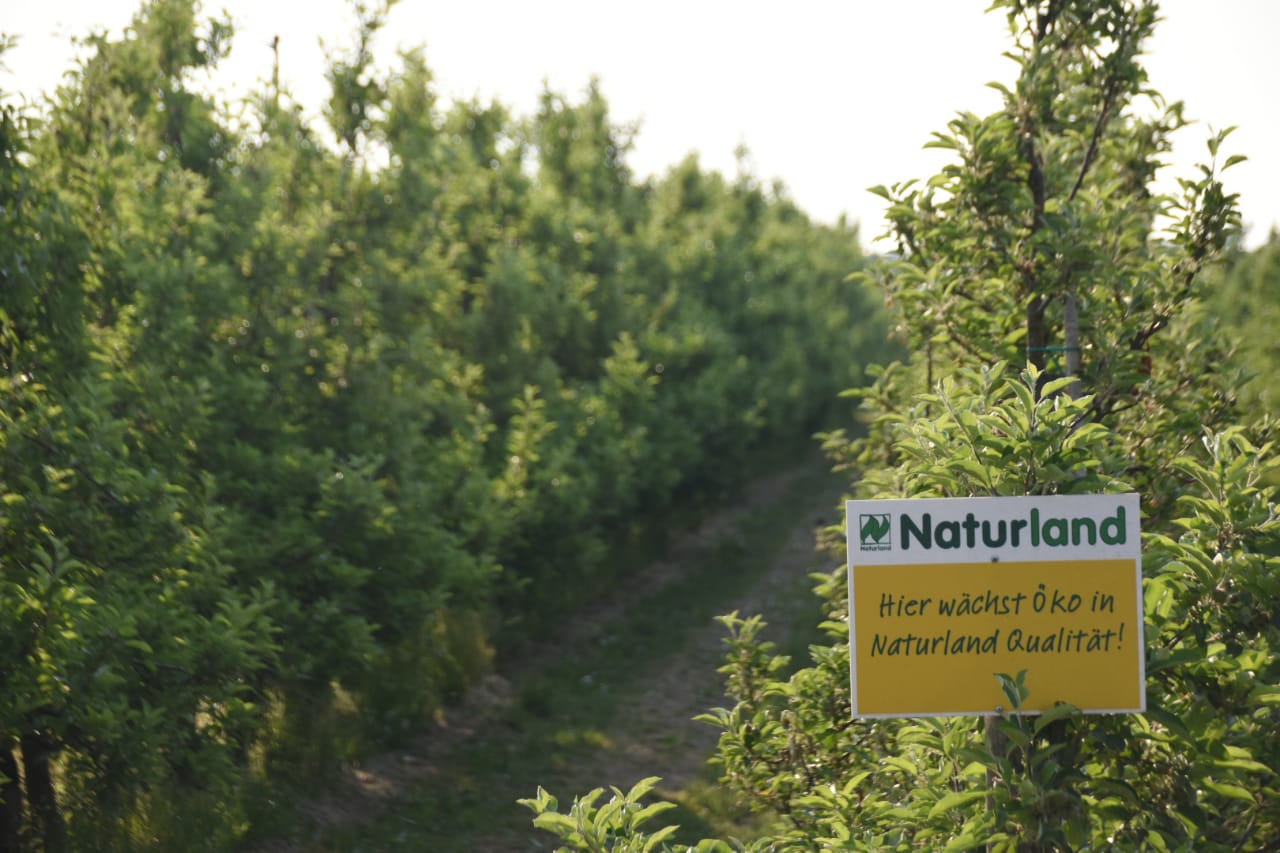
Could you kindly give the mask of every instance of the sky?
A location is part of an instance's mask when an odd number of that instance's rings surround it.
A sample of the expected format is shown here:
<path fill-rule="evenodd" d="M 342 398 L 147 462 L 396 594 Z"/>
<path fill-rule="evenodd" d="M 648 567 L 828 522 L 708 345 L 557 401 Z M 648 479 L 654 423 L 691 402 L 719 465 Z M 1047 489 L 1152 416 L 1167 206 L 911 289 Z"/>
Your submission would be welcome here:
<path fill-rule="evenodd" d="M 932 176 L 948 161 L 947 152 L 921 147 L 959 111 L 991 113 L 1000 103 L 987 81 L 1013 82 L 1014 64 L 1000 55 L 1009 46 L 1004 16 L 984 13 L 988 0 L 657 0 L 628 4 L 604 0 L 399 0 L 374 50 L 382 67 L 394 67 L 397 49 L 423 45 L 442 100 L 473 98 L 499 101 L 520 114 L 532 114 L 543 85 L 574 98 L 597 76 L 615 122 L 639 125 L 629 163 L 639 176 L 659 175 L 694 151 L 705 168 L 736 174 L 735 150 L 745 145 L 752 173 L 764 182 L 781 181 L 794 201 L 815 219 L 832 223 L 842 214 L 859 224 L 864 243 L 875 250 L 889 247 L 871 242 L 884 231 L 883 201 L 866 191 L 870 186 Z M 1167 0 L 1145 61 L 1151 84 L 1169 100 L 1182 100 L 1195 124 L 1180 132 L 1157 187 L 1165 191 L 1206 156 L 1208 130 L 1237 126 L 1220 155 L 1245 154 L 1250 158 L 1223 175 L 1228 191 L 1239 194 L 1249 248 L 1280 227 L 1280 49 L 1280 0 Z M 209 85 L 234 100 L 270 76 L 272 38 L 280 35 L 281 81 L 312 116 L 325 98 L 324 51 L 350 47 L 355 19 L 347 0 L 204 0 L 203 13 L 229 12 L 238 29 L 232 52 Z M 119 33 L 139 7 L 137 0 L 4 0 L 0 31 L 20 37 L 18 46 L 1 58 L 0 90 L 34 99 L 55 87 L 76 56 L 72 38 L 100 28 Z"/>

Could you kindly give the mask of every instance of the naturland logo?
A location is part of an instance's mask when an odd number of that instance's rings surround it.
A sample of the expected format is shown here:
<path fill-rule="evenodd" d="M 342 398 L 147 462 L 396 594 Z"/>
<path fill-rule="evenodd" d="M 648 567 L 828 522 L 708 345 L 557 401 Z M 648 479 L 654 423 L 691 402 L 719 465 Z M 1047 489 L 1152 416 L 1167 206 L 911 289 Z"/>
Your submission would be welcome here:
<path fill-rule="evenodd" d="M 1027 517 L 1016 518 L 978 519 L 973 512 L 967 513 L 963 520 L 934 521 L 931 513 L 925 512 L 916 519 L 905 513 L 899 513 L 899 547 L 905 551 L 917 547 L 925 550 L 940 549 L 1010 548 L 1031 547 L 1078 547 L 1084 545 L 1126 545 L 1127 531 L 1124 506 L 1117 506 L 1113 514 L 1099 518 L 1092 516 L 1042 516 L 1039 508 L 1032 508 Z M 872 540 L 889 542 L 887 516 L 864 515 L 860 527 L 863 550 L 888 550 L 888 546 L 881 548 L 867 546 L 869 535 L 867 519 L 880 518 L 885 529 L 874 527 L 870 532 Z"/>
<path fill-rule="evenodd" d="M 890 514 L 859 514 L 859 531 L 860 551 L 888 551 L 892 549 L 892 541 Z"/>

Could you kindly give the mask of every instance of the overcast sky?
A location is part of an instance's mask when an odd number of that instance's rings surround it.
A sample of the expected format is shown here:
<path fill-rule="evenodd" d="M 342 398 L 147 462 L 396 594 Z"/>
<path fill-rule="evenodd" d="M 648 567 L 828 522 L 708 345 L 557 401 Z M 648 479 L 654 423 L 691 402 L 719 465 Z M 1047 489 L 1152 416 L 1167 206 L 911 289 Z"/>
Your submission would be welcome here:
<path fill-rule="evenodd" d="M 442 97 L 496 98 L 522 115 L 532 112 L 544 80 L 555 90 L 576 96 L 596 74 L 617 122 L 639 122 L 640 130 L 629 164 L 641 175 L 660 173 L 694 150 L 705 167 L 735 173 L 734 149 L 745 143 L 755 175 L 767 181 L 780 178 L 798 204 L 816 218 L 833 222 L 842 212 L 860 223 L 865 242 L 883 232 L 883 204 L 865 188 L 933 174 L 946 159 L 945 153 L 920 147 L 958 111 L 991 112 L 999 97 L 983 83 L 1012 78 L 1003 16 L 982 14 L 988 0 L 792 0 L 786 3 L 751 0 L 657 0 L 628 4 L 595 0 L 400 0 L 376 49 L 381 65 L 393 65 L 396 47 L 424 45 Z M 1208 127 L 1240 126 L 1224 151 L 1250 157 L 1226 174 L 1228 189 L 1239 193 L 1252 247 L 1280 224 L 1280 48 L 1280 0 L 1168 0 L 1146 61 L 1153 85 L 1170 100 L 1182 99 L 1196 124 L 1179 135 L 1164 184 L 1205 156 Z M 206 0 L 205 12 L 229 11 L 237 25 L 237 41 L 215 84 L 234 99 L 270 75 L 271 38 L 281 36 L 282 80 L 310 112 L 317 114 L 325 93 L 321 39 L 332 48 L 349 45 L 354 19 L 347 0 Z M 5 56 L 0 89 L 34 98 L 53 87 L 75 56 L 71 38 L 99 27 L 119 32 L 140 5 L 132 0 L 8 0 L 0 30 L 20 37 L 19 47 Z"/>

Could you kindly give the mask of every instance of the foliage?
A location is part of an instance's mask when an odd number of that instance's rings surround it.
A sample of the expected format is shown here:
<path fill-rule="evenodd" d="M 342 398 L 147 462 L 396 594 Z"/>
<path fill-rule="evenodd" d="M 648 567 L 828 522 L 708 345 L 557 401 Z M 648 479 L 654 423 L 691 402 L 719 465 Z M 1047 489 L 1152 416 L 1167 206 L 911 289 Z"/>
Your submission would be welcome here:
<path fill-rule="evenodd" d="M 837 465 L 856 473 L 855 493 L 863 497 L 1018 495 L 1137 491 L 1143 499 L 1147 713 L 1088 717 L 1065 705 L 1033 718 L 1016 711 L 1037 685 L 1025 672 L 1000 676 L 1012 711 L 997 717 L 881 721 L 850 718 L 847 589 L 842 570 L 819 578 L 829 641 L 811 648 L 812 664 L 784 678 L 784 662 L 762 639 L 759 618 L 728 617 L 727 684 L 732 705 L 704 717 L 722 730 L 718 757 L 724 780 L 754 807 L 776 815 L 776 831 L 759 843 L 769 850 L 1268 850 L 1280 845 L 1274 737 L 1280 679 L 1280 623 L 1275 608 L 1280 549 L 1270 425 L 1249 420 L 1236 394 L 1247 376 L 1200 308 L 1211 266 L 1229 245 L 1239 218 L 1219 175 L 1239 157 L 1218 158 L 1226 132 L 1210 136 L 1210 161 L 1168 198 L 1147 190 L 1172 131 L 1183 125 L 1182 108 L 1150 91 L 1138 60 L 1143 41 L 1157 21 L 1155 3 L 1001 0 L 992 7 L 1008 16 L 1018 70 L 1000 111 L 988 117 L 959 115 L 930 143 L 955 152 L 955 161 L 932 179 L 873 190 L 890 201 L 889 220 L 898 251 L 863 276 L 884 291 L 911 357 L 879 370 L 861 397 L 869 430 L 856 441 L 837 431 L 823 438 Z M 641 844 L 647 833 L 635 829 L 627 843 Z M 1139 100 L 1156 108 L 1144 119 Z"/>
<path fill-rule="evenodd" d="M 613 788 L 613 797 L 603 805 L 596 805 L 604 793 L 603 789 L 597 789 L 574 801 L 567 813 L 560 813 L 557 799 L 539 787 L 537 797 L 519 801 L 535 812 L 534 825 L 556 834 L 573 847 L 566 846 L 558 849 L 608 850 L 617 853 L 650 853 L 654 851 L 693 851 L 697 853 L 719 853 L 733 850 L 727 843 L 710 840 L 701 842 L 694 846 L 667 844 L 667 840 L 676 828 L 670 825 L 652 833 L 641 832 L 642 825 L 675 806 L 661 801 L 644 806 L 642 799 L 659 782 L 656 777 L 639 781 L 628 793 Z"/>
<path fill-rule="evenodd" d="M 203 19 L 192 0 L 153 0 L 120 40 L 90 35 L 83 58 L 38 108 L 0 101 L 0 534 L 4 552 L 0 589 L 0 847 L 221 848 L 245 833 L 244 779 L 256 767 L 326 771 L 348 753 L 323 732 L 326 709 L 353 705 L 365 744 L 404 737 L 488 668 L 495 653 L 554 626 L 611 579 L 605 544 L 660 527 L 667 507 L 730 487 L 753 449 L 791 441 L 824 423 L 837 389 L 855 383 L 884 336 L 875 304 L 844 289 L 843 277 L 862 262 L 855 228 L 818 225 L 746 173 L 731 181 L 686 162 L 659 179 L 637 180 L 626 163 L 632 130 L 614 124 L 596 83 L 577 100 L 546 91 L 535 116 L 513 117 L 501 104 L 439 104 L 421 51 L 406 51 L 392 72 L 379 72 L 371 50 L 391 4 L 357 5 L 353 44 L 329 54 L 327 129 L 311 124 L 276 81 L 241 104 L 220 104 L 192 84 L 231 50 L 230 22 Z"/>
<path fill-rule="evenodd" d="M 1280 366 L 1280 351 L 1272 332 L 1280 318 L 1277 314 L 1280 301 L 1280 234 L 1272 232 L 1266 243 L 1251 252 L 1236 249 L 1228 255 L 1227 262 L 1213 279 L 1205 300 L 1205 323 L 1214 323 L 1218 335 L 1237 341 L 1238 360 L 1248 369 L 1252 379 L 1239 390 L 1240 403 L 1253 415 L 1260 417 L 1276 412 L 1280 405 L 1274 379 Z"/>

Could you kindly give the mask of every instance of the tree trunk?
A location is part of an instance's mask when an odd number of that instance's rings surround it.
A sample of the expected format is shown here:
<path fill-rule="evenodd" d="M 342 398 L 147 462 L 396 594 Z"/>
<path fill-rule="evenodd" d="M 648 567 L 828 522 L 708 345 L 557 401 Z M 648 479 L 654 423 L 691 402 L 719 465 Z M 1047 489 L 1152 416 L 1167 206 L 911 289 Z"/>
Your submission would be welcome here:
<path fill-rule="evenodd" d="M 1078 399 L 1082 394 L 1080 381 L 1081 359 L 1080 334 L 1077 298 L 1075 292 L 1067 292 L 1064 298 L 1064 336 L 1066 373 L 1074 378 L 1068 390 L 1072 399 Z"/>
<path fill-rule="evenodd" d="M 1048 301 L 1045 297 L 1034 292 L 1028 299 L 1026 310 L 1026 344 L 1027 360 L 1035 366 L 1039 371 L 1044 372 L 1048 362 L 1049 330 L 1045 315 Z"/>
<path fill-rule="evenodd" d="M 1006 758 L 1008 751 L 1008 740 L 999 729 L 1000 716 L 996 714 L 984 716 L 984 732 L 988 748 L 992 756 L 998 758 Z M 987 791 L 988 791 L 985 803 L 988 813 L 995 812 L 995 801 L 993 792 L 998 780 L 994 771 L 989 768 L 986 775 Z M 990 853 L 994 848 L 994 844 L 988 843 L 985 849 Z"/>
<path fill-rule="evenodd" d="M 65 847 L 65 834 L 51 772 L 51 760 L 56 751 L 53 745 L 46 738 L 33 734 L 24 734 L 21 739 L 22 760 L 25 776 L 27 800 L 33 825 L 45 851 L 62 851 Z"/>
<path fill-rule="evenodd" d="M 0 748 L 0 776 L 6 777 L 0 784 L 0 853 L 18 853 L 21 848 L 21 836 L 23 813 L 23 798 L 17 759 L 12 749 L 8 745 Z"/>

